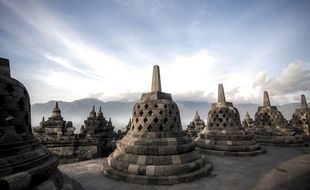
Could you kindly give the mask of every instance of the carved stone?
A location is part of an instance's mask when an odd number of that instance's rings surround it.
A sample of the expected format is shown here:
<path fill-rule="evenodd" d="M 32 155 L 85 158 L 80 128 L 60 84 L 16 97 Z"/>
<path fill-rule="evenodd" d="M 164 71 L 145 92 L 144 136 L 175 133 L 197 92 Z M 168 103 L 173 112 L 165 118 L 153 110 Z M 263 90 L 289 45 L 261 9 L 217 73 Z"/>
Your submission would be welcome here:
<path fill-rule="evenodd" d="M 121 140 L 117 142 L 117 148 L 108 158 L 108 165 L 104 165 L 103 170 L 106 176 L 116 180 L 120 180 L 133 183 L 148 184 L 170 184 L 183 183 L 191 181 L 206 175 L 211 169 L 211 165 L 195 148 L 195 144 L 189 136 L 182 130 L 179 110 L 177 104 L 173 102 L 170 94 L 161 92 L 159 70 L 159 66 L 153 66 L 152 92 L 142 94 L 141 99 L 134 105 L 132 117 L 132 123 L 130 129 L 125 137 Z"/>
<path fill-rule="evenodd" d="M 244 130 L 244 129 L 241 125 L 239 113 L 237 109 L 236 109 L 231 102 L 226 102 L 223 85 L 219 83 L 218 92 L 218 103 L 213 103 L 211 109 L 208 114 L 208 121 L 207 125 L 203 130 L 198 136 L 196 140 L 197 146 L 199 150 L 205 153 L 210 154 L 233 156 L 251 156 L 260 154 L 265 152 L 256 142 L 252 133 Z"/>
<path fill-rule="evenodd" d="M 191 137 L 196 138 L 198 133 L 200 133 L 203 129 L 205 126 L 205 124 L 203 120 L 201 119 L 199 113 L 198 115 L 198 111 L 197 110 L 194 118 L 187 127 L 186 131 Z"/>
<path fill-rule="evenodd" d="M 264 91 L 263 106 L 259 107 L 255 114 L 254 125 L 253 131 L 255 135 L 255 139 L 260 143 L 272 145 L 285 146 L 303 146 L 303 140 L 302 136 L 297 134 L 293 129 L 289 127 L 288 123 L 280 111 L 278 111 L 276 106 L 271 106 L 269 98 L 267 91 Z"/>
<path fill-rule="evenodd" d="M 295 110 L 295 112 L 292 116 L 292 118 L 291 123 L 296 132 L 297 131 L 300 132 L 303 134 L 304 138 L 309 139 L 310 135 L 310 108 L 309 108 L 306 100 L 305 95 L 301 95 L 301 106 Z"/>
<path fill-rule="evenodd" d="M 57 168 L 58 164 L 58 158 L 52 155 L 50 151 L 39 143 L 32 133 L 31 125 L 30 104 L 29 95 L 25 87 L 21 83 L 10 76 L 9 60 L 0 58 L 0 164 L 0 189 L 62 189 L 66 187 L 70 189 L 80 189 L 80 185 L 72 180 L 61 174 Z"/>

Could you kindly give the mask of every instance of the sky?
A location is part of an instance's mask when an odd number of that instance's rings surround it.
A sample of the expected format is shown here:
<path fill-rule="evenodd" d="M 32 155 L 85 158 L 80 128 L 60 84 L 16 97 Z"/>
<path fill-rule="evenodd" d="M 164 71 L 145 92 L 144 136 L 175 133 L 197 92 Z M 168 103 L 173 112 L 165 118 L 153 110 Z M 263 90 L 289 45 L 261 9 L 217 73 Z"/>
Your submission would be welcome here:
<path fill-rule="evenodd" d="M 34 1 L 0 0 L 0 56 L 10 59 L 12 76 L 22 82 L 28 89 L 32 103 L 42 103 L 53 100 L 71 101 L 84 98 L 97 98 L 104 101 L 137 101 L 142 93 L 150 91 L 152 68 L 155 64 L 160 66 L 163 92 L 171 93 L 175 100 L 215 102 L 217 95 L 217 85 L 223 82 L 226 94 L 226 100 L 238 103 L 262 103 L 262 92 L 268 90 L 273 105 L 299 101 L 301 93 L 310 99 L 310 1 L 304 0 L 264 0 L 258 1 L 242 0 L 192 0 L 106 0 L 90 1 L 68 0 Z"/>

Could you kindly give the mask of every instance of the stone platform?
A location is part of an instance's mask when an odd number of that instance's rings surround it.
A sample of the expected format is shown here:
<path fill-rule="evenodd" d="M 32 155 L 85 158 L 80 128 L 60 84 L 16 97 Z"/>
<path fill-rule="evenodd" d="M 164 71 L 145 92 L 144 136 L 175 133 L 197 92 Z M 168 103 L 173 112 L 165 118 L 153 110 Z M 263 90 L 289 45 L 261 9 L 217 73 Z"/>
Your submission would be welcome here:
<path fill-rule="evenodd" d="M 123 190 L 183 190 L 209 190 L 246 190 L 250 189 L 257 190 L 286 190 L 290 189 L 299 190 L 303 190 L 310 189 L 310 147 L 263 147 L 268 153 L 253 157 L 237 157 L 206 155 L 213 165 L 213 169 L 209 177 L 204 177 L 189 183 L 184 183 L 173 185 L 141 185 L 112 180 L 102 175 L 102 163 L 107 162 L 107 158 L 85 161 L 71 164 L 59 165 L 61 171 L 77 181 L 79 181 L 84 190 L 110 190 L 114 189 Z"/>

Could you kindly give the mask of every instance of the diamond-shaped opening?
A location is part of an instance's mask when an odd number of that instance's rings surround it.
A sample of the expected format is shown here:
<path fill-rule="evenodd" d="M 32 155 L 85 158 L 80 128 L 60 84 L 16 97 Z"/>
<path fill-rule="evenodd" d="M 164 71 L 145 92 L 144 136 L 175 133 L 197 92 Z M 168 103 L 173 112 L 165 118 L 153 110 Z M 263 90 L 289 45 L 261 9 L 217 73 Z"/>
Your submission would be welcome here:
<path fill-rule="evenodd" d="M 158 105 L 156 104 L 155 103 L 154 108 L 158 108 Z"/>
<path fill-rule="evenodd" d="M 170 129 L 173 129 L 174 127 L 173 123 L 172 125 L 171 123 Z"/>
<path fill-rule="evenodd" d="M 145 104 L 144 108 L 146 109 L 150 106 L 148 104 Z"/>
<path fill-rule="evenodd" d="M 142 128 L 141 123 L 138 127 L 138 131 L 141 131 Z"/>
<path fill-rule="evenodd" d="M 160 132 L 161 131 L 165 128 L 161 125 L 159 127 Z"/>
<path fill-rule="evenodd" d="M 13 88 L 12 84 L 7 84 L 5 88 L 7 91 L 8 92 L 11 94 L 15 89 Z"/>
<path fill-rule="evenodd" d="M 134 125 L 133 125 L 131 130 L 133 131 L 134 129 Z"/>
<path fill-rule="evenodd" d="M 152 126 L 150 124 L 147 128 L 150 133 L 152 130 Z"/>
<path fill-rule="evenodd" d="M 168 106 L 165 104 L 164 103 L 164 107 L 166 110 Z"/>
<path fill-rule="evenodd" d="M 174 120 L 175 123 L 177 120 L 176 116 L 173 120 Z"/>
<path fill-rule="evenodd" d="M 136 115 L 136 111 L 135 110 L 133 114 Z"/>
<path fill-rule="evenodd" d="M 23 99 L 24 98 L 20 98 L 18 102 L 19 109 L 21 110 L 25 110 L 25 103 Z"/>
<path fill-rule="evenodd" d="M 173 114 L 172 113 L 171 109 L 169 112 L 169 115 Z"/>
<path fill-rule="evenodd" d="M 141 117 L 143 115 L 143 111 L 140 111 L 139 114 Z"/>
<path fill-rule="evenodd" d="M 176 106 L 172 105 L 172 109 L 173 108 Z"/>
<path fill-rule="evenodd" d="M 23 125 L 15 125 L 15 130 L 17 134 L 20 134 L 25 133 L 25 130 Z"/>
<path fill-rule="evenodd" d="M 219 123 L 215 124 L 218 126 L 219 126 Z M 232 124 L 231 123 L 231 125 L 232 125 Z"/>
<path fill-rule="evenodd" d="M 137 108 L 138 110 L 140 107 L 140 105 L 138 105 Z"/>
<path fill-rule="evenodd" d="M 150 110 L 148 113 L 150 116 L 154 113 Z"/>
<path fill-rule="evenodd" d="M 159 121 L 157 117 L 154 118 L 156 119 L 152 120 L 156 123 L 158 123 L 158 121 Z"/>
<path fill-rule="evenodd" d="M 148 120 L 146 119 L 148 118 L 145 118 L 143 120 L 145 124 Z"/>
<path fill-rule="evenodd" d="M 178 128 L 180 128 L 180 125 L 178 125 Z"/>
<path fill-rule="evenodd" d="M 163 113 L 163 111 L 160 111 L 159 114 L 162 115 Z"/>
<path fill-rule="evenodd" d="M 176 114 L 177 115 L 180 113 L 177 111 Z"/>
<path fill-rule="evenodd" d="M 164 124 L 166 124 L 168 120 L 166 117 L 165 117 L 163 121 L 164 121 Z"/>
<path fill-rule="evenodd" d="M 135 122 L 138 123 L 139 119 L 137 118 L 136 117 Z"/>

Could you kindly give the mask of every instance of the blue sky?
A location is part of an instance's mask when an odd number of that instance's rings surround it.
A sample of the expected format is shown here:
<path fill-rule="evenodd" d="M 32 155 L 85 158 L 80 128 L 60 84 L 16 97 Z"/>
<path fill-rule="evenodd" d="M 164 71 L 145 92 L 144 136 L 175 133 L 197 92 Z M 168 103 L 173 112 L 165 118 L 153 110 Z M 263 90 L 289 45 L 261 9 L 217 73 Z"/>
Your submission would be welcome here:
<path fill-rule="evenodd" d="M 310 1 L 305 0 L 287 1 L 283 0 L 257 1 L 233 1 L 225 0 L 209 1 L 203 0 L 185 1 L 136 0 L 86 1 L 8 1 L 0 0 L 0 56 L 10 59 L 12 76 L 26 85 L 31 96 L 32 103 L 60 100 L 69 101 L 82 98 L 98 98 L 105 101 L 113 101 L 117 100 L 128 101 L 137 100 L 142 92 L 150 91 L 152 66 L 157 63 L 161 69 L 163 91 L 172 93 L 174 99 L 213 102 L 217 96 L 217 83 L 223 83 L 226 91 L 227 100 L 239 103 L 261 103 L 262 92 L 268 89 L 273 103 L 279 104 L 296 101 L 303 92 L 310 100 L 310 35 Z"/>

